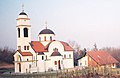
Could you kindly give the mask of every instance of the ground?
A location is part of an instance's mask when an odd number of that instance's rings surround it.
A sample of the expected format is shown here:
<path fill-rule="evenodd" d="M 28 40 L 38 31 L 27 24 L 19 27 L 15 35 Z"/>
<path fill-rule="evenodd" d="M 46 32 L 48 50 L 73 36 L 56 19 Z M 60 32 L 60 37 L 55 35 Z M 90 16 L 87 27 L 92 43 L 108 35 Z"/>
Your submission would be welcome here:
<path fill-rule="evenodd" d="M 9 73 L 14 72 L 14 64 L 2 63 L 0 63 L 0 74 L 5 73 Z"/>

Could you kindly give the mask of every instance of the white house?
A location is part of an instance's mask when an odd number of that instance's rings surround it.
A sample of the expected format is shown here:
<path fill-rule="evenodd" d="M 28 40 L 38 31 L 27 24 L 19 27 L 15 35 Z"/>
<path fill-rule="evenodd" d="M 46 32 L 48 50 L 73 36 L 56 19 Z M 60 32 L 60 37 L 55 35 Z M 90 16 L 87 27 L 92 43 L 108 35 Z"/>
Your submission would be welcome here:
<path fill-rule="evenodd" d="M 73 50 L 66 42 L 55 40 L 55 33 L 51 30 L 46 27 L 45 29 L 41 30 L 41 31 L 38 36 L 38 41 L 31 41 L 31 30 L 30 19 L 27 14 L 23 10 L 19 15 L 17 19 L 17 24 L 16 28 L 17 32 L 17 49 L 15 54 L 14 55 L 15 73 L 26 73 L 39 72 L 43 72 L 53 70 L 59 70 L 63 69 L 72 68 L 74 67 L 73 54 Z"/>

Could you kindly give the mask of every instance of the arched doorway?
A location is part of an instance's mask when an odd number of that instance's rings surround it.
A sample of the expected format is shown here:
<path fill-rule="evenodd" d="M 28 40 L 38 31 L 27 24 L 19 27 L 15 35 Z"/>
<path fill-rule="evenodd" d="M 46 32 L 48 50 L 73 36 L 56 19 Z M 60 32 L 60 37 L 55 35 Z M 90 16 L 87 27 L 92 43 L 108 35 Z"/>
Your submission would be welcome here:
<path fill-rule="evenodd" d="M 21 63 L 18 63 L 18 71 L 21 72 Z"/>
<path fill-rule="evenodd" d="M 58 62 L 58 69 L 61 70 L 60 59 Z"/>

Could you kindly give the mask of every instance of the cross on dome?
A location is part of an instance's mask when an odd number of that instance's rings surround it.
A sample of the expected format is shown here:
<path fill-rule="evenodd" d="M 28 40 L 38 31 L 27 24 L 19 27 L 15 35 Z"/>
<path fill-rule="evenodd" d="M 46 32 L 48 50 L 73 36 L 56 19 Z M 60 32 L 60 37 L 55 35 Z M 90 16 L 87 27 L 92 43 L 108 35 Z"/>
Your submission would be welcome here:
<path fill-rule="evenodd" d="M 24 4 L 22 4 L 22 12 L 24 12 Z"/>
<path fill-rule="evenodd" d="M 46 20 L 45 23 L 45 27 L 47 30 L 47 25 L 48 25 Z"/>

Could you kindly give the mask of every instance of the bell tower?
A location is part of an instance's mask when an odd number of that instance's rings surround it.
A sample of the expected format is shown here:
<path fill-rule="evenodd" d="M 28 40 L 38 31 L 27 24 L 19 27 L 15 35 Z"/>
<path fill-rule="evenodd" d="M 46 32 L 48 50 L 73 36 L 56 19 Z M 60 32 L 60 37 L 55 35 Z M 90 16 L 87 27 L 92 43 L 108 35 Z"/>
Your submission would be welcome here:
<path fill-rule="evenodd" d="M 17 50 L 20 50 L 24 52 L 29 51 L 30 45 L 29 47 L 29 42 L 31 42 L 31 26 L 29 22 L 30 20 L 31 19 L 27 17 L 29 16 L 24 12 L 23 5 L 22 8 L 22 12 L 21 12 L 16 20 L 17 20 L 16 31 L 17 29 Z"/>

